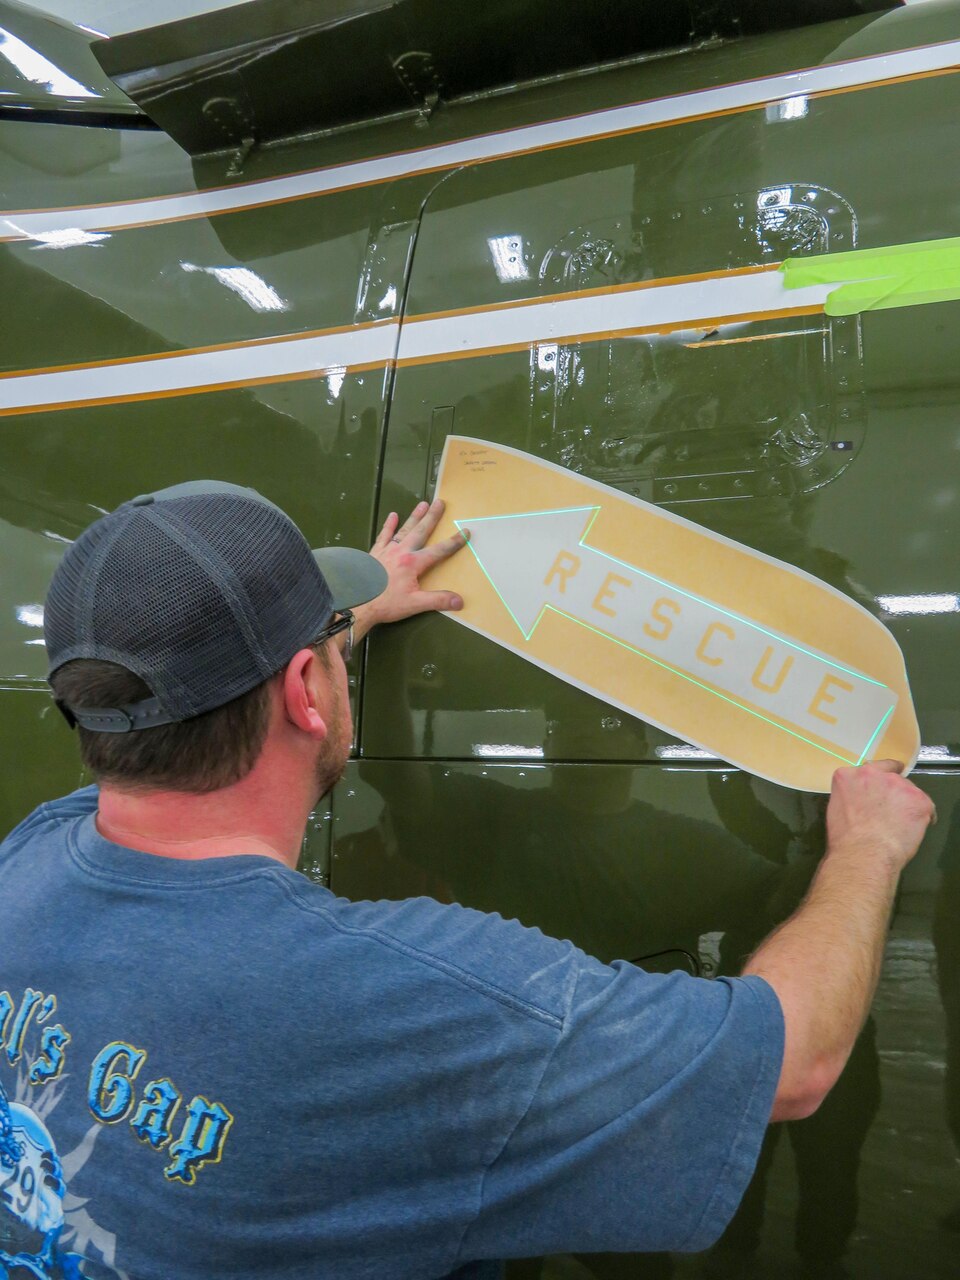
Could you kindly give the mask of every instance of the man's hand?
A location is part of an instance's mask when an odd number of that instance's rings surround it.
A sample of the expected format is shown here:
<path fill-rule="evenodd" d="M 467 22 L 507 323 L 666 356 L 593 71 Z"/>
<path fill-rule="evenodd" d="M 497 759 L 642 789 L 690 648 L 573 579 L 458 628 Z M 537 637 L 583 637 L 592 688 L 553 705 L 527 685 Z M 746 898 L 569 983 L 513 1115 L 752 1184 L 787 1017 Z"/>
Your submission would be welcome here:
<path fill-rule="evenodd" d="M 928 825 L 935 820 L 935 809 L 929 797 L 900 775 L 903 766 L 894 760 L 882 760 L 864 766 L 838 769 L 834 775 L 831 798 L 827 810 L 828 853 L 844 853 L 856 849 L 869 857 L 887 860 L 894 871 L 899 872 L 916 853 Z"/>
<path fill-rule="evenodd" d="M 373 601 L 354 610 L 356 621 L 355 636 L 358 640 L 375 624 L 400 620 L 430 610 L 453 611 L 463 608 L 463 598 L 450 591 L 421 589 L 420 578 L 428 570 L 451 557 L 466 544 L 467 537 L 458 533 L 429 547 L 425 546 L 443 515 L 444 503 L 439 499 L 430 504 L 423 502 L 418 504 L 402 526 L 396 513 L 389 515 L 371 550 L 371 555 L 382 563 L 388 574 L 388 585 L 382 594 Z"/>

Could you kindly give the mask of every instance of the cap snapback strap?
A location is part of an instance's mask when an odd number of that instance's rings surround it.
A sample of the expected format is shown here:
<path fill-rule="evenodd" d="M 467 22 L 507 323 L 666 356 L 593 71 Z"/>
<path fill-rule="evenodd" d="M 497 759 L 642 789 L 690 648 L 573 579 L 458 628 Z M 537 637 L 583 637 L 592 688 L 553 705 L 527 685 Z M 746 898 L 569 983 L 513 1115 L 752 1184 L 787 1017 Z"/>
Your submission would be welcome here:
<path fill-rule="evenodd" d="M 83 708 L 71 707 L 58 698 L 54 701 L 72 729 L 78 725 L 89 730 L 110 733 L 123 733 L 173 723 L 175 718 L 164 712 L 157 697 L 152 697 L 118 708 Z"/>

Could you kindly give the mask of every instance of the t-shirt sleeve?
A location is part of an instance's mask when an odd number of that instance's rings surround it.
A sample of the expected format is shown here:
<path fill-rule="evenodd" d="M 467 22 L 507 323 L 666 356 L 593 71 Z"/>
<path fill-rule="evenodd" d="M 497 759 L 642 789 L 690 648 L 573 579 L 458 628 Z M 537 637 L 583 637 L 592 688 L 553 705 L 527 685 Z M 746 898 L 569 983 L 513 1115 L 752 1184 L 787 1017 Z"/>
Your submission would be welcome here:
<path fill-rule="evenodd" d="M 71 818 L 85 816 L 97 809 L 99 797 L 99 787 L 94 784 L 79 789 L 69 794 L 44 803 L 36 808 L 4 837 L 0 849 L 3 854 L 12 852 L 47 827 L 55 826 Z"/>
<path fill-rule="evenodd" d="M 464 1236 L 460 1258 L 530 1256 L 553 1252 L 702 1250 L 715 1241 L 731 1218 L 750 1179 L 769 1118 L 782 1063 L 783 1017 L 775 992 L 760 978 L 701 980 L 681 974 L 651 975 L 622 962 L 607 966 L 583 956 L 568 1015 L 526 1111 L 484 1177 L 479 1212 Z"/>

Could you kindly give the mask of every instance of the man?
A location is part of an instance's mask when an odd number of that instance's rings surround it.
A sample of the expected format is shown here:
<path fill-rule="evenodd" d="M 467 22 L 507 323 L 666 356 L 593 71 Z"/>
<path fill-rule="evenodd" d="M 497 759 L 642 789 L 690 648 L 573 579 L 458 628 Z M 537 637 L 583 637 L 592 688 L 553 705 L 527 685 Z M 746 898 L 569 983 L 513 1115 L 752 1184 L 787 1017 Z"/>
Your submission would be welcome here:
<path fill-rule="evenodd" d="M 836 1079 L 867 1012 L 898 873 L 917 847 L 933 811 L 927 798 L 887 765 L 839 771 L 828 817 L 828 851 L 804 905 L 754 954 L 742 979 L 700 980 L 602 963 L 512 921 L 430 901 L 347 903 L 294 871 L 309 811 L 340 775 L 352 739 L 343 646 L 377 623 L 462 603 L 452 593 L 423 591 L 419 576 L 460 548 L 460 537 L 427 547 L 442 510 L 421 503 L 401 529 L 391 515 L 370 554 L 335 548 L 313 554 L 286 515 L 250 489 L 199 481 L 134 499 L 94 524 L 66 553 L 47 595 L 45 629 L 54 693 L 99 784 L 39 808 L 0 847 L 0 1274 L 210 1280 L 214 1277 L 428 1278 L 498 1274 L 488 1260 L 557 1251 L 703 1249 L 723 1231 L 750 1177 L 767 1121 L 810 1114 Z"/>

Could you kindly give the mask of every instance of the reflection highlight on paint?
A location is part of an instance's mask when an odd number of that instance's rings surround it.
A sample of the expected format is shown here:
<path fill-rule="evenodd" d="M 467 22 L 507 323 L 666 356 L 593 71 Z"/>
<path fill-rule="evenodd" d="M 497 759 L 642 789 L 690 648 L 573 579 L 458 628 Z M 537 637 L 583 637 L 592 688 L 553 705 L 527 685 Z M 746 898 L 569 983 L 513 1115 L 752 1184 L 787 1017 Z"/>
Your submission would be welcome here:
<path fill-rule="evenodd" d="M 43 606 L 39 604 L 27 604 L 15 606 L 15 613 L 18 621 L 27 626 L 34 627 L 42 627 L 44 622 L 44 613 Z"/>
<path fill-rule="evenodd" d="M 43 606 L 39 604 L 27 604 L 15 606 L 15 616 L 20 623 L 31 628 L 42 628 L 44 620 L 44 613 Z M 45 646 L 45 641 L 43 637 L 34 637 L 23 642 L 28 646 Z"/>
<path fill-rule="evenodd" d="M 809 101 L 807 95 L 796 95 L 774 103 L 768 104 L 765 109 L 766 121 L 772 123 L 802 119 L 808 115 L 809 107 Z"/>
<path fill-rule="evenodd" d="M 655 747 L 655 753 L 658 759 L 675 761 L 680 760 L 716 760 L 720 758 L 702 748 L 686 744 L 667 744 Z"/>
<path fill-rule="evenodd" d="M 346 374 L 346 367 L 342 365 L 330 368 L 326 374 L 326 378 L 329 396 L 333 400 L 338 399 L 342 389 Z"/>
<path fill-rule="evenodd" d="M 99 97 L 94 91 L 68 75 L 42 54 L 5 29 L 0 28 L 0 52 L 23 78 L 59 96 L 86 99 Z"/>
<path fill-rule="evenodd" d="M 918 593 L 910 595 L 882 595 L 875 597 L 883 612 L 891 616 L 938 614 L 960 612 L 960 593 Z"/>
<path fill-rule="evenodd" d="M 210 276 L 237 295 L 254 310 L 261 313 L 272 312 L 284 312 L 290 310 L 290 304 L 285 300 L 264 280 L 257 273 L 246 267 L 204 267 L 188 262 L 181 262 L 182 271 L 189 273 L 200 273 Z"/>
<path fill-rule="evenodd" d="M 498 279 L 504 283 L 529 279 L 529 272 L 522 254 L 523 243 L 521 235 L 516 234 L 489 238 L 487 242 L 489 250 Z"/>
<path fill-rule="evenodd" d="M 91 245 L 97 246 L 111 237 L 108 232 L 89 232 L 77 227 L 73 227 L 51 231 L 34 233 L 29 238 L 37 242 L 31 246 L 32 251 L 51 249 L 65 249 Z"/>

